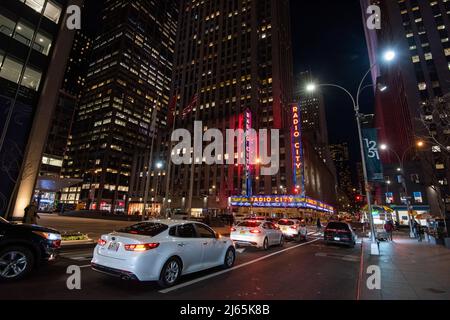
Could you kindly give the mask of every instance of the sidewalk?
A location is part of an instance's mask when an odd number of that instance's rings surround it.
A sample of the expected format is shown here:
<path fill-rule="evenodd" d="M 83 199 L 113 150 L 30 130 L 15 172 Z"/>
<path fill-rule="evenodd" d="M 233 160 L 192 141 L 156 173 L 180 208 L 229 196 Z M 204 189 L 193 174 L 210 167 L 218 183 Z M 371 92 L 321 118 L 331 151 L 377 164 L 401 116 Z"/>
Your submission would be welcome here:
<path fill-rule="evenodd" d="M 384 242 L 380 243 L 381 256 L 370 256 L 370 244 L 366 239 L 364 242 L 364 260 L 363 275 L 361 283 L 361 300 L 450 300 L 450 250 L 440 246 L 432 245 L 427 242 L 418 243 L 418 240 L 412 239 L 403 234 L 394 236 L 394 243 L 390 243 Z M 368 267 L 374 265 L 379 266 L 381 270 L 381 290 L 368 290 L 366 283 L 369 275 L 366 274 Z"/>
<path fill-rule="evenodd" d="M 80 232 L 88 235 L 90 239 L 97 240 L 101 235 L 109 233 L 137 223 L 136 222 L 105 220 L 70 217 L 64 217 L 52 214 L 40 214 L 41 219 L 37 221 L 41 226 L 53 228 L 61 232 Z M 230 227 L 225 227 L 223 228 L 214 228 L 215 231 L 225 236 L 230 234 Z"/>

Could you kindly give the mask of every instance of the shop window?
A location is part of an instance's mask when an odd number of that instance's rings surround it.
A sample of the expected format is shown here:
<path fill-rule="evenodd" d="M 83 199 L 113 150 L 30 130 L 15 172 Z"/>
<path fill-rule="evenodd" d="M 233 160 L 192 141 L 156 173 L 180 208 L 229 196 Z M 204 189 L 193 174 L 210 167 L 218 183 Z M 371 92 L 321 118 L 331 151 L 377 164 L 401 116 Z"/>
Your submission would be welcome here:
<path fill-rule="evenodd" d="M 11 59 L 12 58 L 7 57 L 4 61 L 0 71 L 0 77 L 6 79 L 15 83 L 18 83 L 22 69 L 23 65 L 15 60 Z"/>
<path fill-rule="evenodd" d="M 8 18 L 0 14 L 0 32 L 10 37 L 12 36 L 15 28 L 16 23 Z"/>

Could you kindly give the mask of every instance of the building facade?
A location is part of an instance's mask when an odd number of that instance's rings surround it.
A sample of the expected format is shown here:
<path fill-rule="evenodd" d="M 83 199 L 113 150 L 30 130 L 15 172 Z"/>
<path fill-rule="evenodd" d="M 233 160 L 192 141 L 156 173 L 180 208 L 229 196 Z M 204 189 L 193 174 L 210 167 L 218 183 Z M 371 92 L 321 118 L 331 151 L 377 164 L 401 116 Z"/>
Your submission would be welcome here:
<path fill-rule="evenodd" d="M 446 212 L 445 203 L 450 203 L 449 190 L 449 166 L 448 153 L 441 147 L 437 146 L 431 129 L 435 120 L 429 111 L 434 102 L 449 94 L 450 86 L 450 40 L 449 31 L 450 3 L 446 1 L 405 0 L 391 1 L 381 0 L 375 1 L 361 0 L 365 19 L 367 6 L 373 4 L 380 6 L 382 14 L 380 31 L 365 29 L 371 62 L 380 62 L 373 70 L 372 74 L 374 83 L 381 84 L 387 88 L 384 92 L 376 92 L 376 127 L 380 129 L 380 141 L 388 144 L 389 148 L 405 159 L 405 167 L 415 168 L 412 172 L 404 172 L 408 183 L 413 183 L 407 198 L 415 199 L 414 193 L 424 189 L 433 214 L 440 215 Z M 398 56 L 395 63 L 390 66 L 382 66 L 378 53 L 388 47 L 396 49 Z M 400 165 L 394 152 L 386 152 L 383 157 L 385 165 L 395 167 Z M 415 148 L 418 139 L 425 141 L 423 149 Z M 413 162 L 420 162 L 419 166 Z M 420 155 L 418 161 L 416 155 Z"/>
<path fill-rule="evenodd" d="M 286 126 L 288 105 L 292 102 L 292 61 L 289 4 L 287 0 L 275 1 L 271 0 L 207 1 L 183 0 L 180 12 L 179 27 L 172 94 L 178 96 L 176 124 L 177 128 L 193 129 L 194 120 L 202 121 L 204 128 L 217 128 L 223 132 L 227 129 L 244 129 L 244 116 L 247 110 L 251 115 L 252 128 L 257 129 L 280 129 L 281 155 L 281 164 L 279 174 L 272 176 L 260 176 L 254 173 L 250 189 L 255 194 L 276 194 L 292 188 L 288 180 L 288 169 L 286 165 L 289 138 Z M 204 165 L 202 159 L 196 159 L 195 169 L 192 165 L 172 166 L 169 191 L 173 206 L 180 208 L 190 207 L 200 213 L 203 209 L 220 210 L 227 209 L 229 196 L 246 193 L 248 188 L 244 165 Z M 198 99 L 190 112 L 183 119 L 182 110 Z M 225 160 L 237 157 L 237 154 L 222 154 L 217 156 Z M 191 205 L 189 201 L 191 188 L 193 196 Z"/>
<path fill-rule="evenodd" d="M 137 154 L 145 154 L 150 147 L 152 139 L 163 133 L 167 125 L 167 110 L 169 101 L 178 8 L 177 1 L 140 1 L 106 0 L 101 15 L 101 28 L 93 43 L 92 53 L 84 91 L 81 97 L 79 109 L 74 123 L 67 161 L 64 166 L 64 176 L 83 180 L 79 201 L 88 209 L 112 212 L 126 212 L 130 200 L 130 177 L 137 172 L 146 171 L 138 168 L 133 174 L 133 160 Z"/>
<path fill-rule="evenodd" d="M 65 11 L 68 4 L 80 5 L 83 1 L 43 0 L 20 0 L 15 1 L 3 1 L 0 5 L 0 100 L 1 111 L 0 120 L 0 153 L 1 157 L 0 182 L 0 216 L 8 215 L 19 218 L 23 215 L 23 210 L 31 201 L 47 134 L 50 124 L 50 118 L 55 106 L 59 87 L 58 84 L 62 82 L 63 72 L 74 33 L 65 28 Z"/>

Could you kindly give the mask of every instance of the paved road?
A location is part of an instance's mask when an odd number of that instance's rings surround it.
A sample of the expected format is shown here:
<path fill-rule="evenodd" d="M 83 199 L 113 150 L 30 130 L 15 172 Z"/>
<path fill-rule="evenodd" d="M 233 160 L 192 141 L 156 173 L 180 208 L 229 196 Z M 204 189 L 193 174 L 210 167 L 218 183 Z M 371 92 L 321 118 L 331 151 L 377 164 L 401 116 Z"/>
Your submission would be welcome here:
<path fill-rule="evenodd" d="M 0 299 L 140 299 L 163 300 L 177 299 L 204 300 L 228 299 L 237 300 L 312 299 L 354 299 L 357 295 L 357 284 L 360 262 L 360 245 L 353 249 L 326 245 L 319 239 L 312 236 L 307 244 L 289 243 L 283 248 L 273 248 L 266 252 L 250 248 L 239 251 L 235 268 L 225 272 L 220 268 L 184 277 L 177 288 L 163 291 L 153 283 L 141 283 L 121 281 L 92 271 L 89 266 L 92 255 L 92 249 L 64 251 L 58 262 L 40 269 L 30 277 L 18 283 L 2 284 Z M 66 288 L 67 268 L 71 265 L 82 266 L 82 289 L 71 291 Z"/>

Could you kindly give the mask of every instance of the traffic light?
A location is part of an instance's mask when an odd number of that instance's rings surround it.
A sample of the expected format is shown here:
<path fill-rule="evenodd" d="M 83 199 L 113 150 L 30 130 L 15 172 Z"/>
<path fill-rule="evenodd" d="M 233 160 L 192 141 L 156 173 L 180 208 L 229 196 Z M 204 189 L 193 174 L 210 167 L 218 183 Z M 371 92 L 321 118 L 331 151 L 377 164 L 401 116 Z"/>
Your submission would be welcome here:
<path fill-rule="evenodd" d="M 364 196 L 360 195 L 356 195 L 355 198 L 356 203 L 362 203 L 364 199 Z"/>

